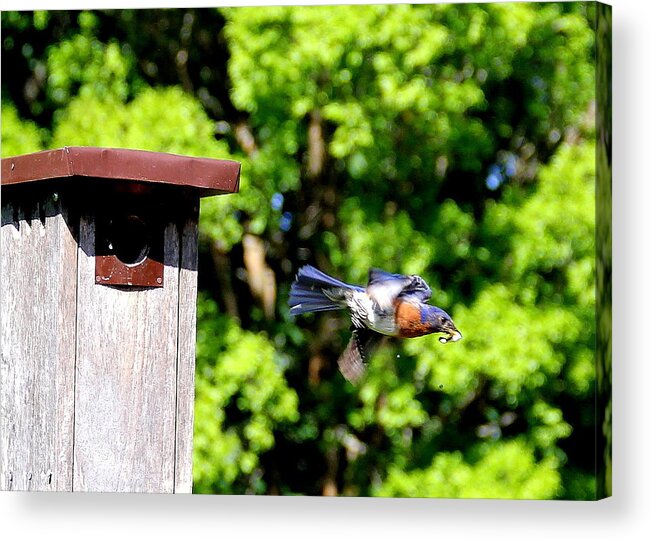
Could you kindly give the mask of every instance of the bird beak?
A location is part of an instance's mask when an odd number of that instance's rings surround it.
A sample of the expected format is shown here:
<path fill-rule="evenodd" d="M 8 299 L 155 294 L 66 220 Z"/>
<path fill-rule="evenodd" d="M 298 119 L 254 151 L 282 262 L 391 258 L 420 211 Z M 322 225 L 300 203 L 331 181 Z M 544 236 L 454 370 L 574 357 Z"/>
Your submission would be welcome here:
<path fill-rule="evenodd" d="M 439 341 L 444 344 L 451 341 L 454 342 L 461 340 L 463 336 L 456 328 L 453 324 L 451 327 L 443 331 L 447 334 L 439 338 Z"/>
<path fill-rule="evenodd" d="M 451 336 L 450 340 L 454 342 L 459 341 L 463 337 L 461 333 L 457 330 L 456 330 L 451 333 Z"/>

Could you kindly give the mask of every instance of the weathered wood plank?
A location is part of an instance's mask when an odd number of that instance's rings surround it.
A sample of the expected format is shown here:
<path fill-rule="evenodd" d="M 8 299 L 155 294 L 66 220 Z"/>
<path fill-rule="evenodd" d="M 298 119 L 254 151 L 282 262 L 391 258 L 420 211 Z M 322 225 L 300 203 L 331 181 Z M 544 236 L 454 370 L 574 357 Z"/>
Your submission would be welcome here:
<path fill-rule="evenodd" d="M 6 490 L 70 491 L 72 487 L 74 348 L 77 243 L 71 230 L 68 213 L 59 200 L 45 195 L 37 202 L 15 209 L 15 201 L 5 200 L 2 207 L 1 315 L 2 319 L 0 380 L 0 428 L 2 449 L 0 453 L 0 489 Z"/>
<path fill-rule="evenodd" d="M 165 230 L 164 288 L 128 288 L 97 285 L 95 281 L 95 264 L 94 257 L 95 223 L 92 217 L 82 216 L 80 224 L 80 241 L 78 271 L 76 400 L 73 491 L 148 492 L 172 492 L 174 488 L 176 387 L 179 292 L 179 240 L 177 226 L 170 223 Z"/>
<path fill-rule="evenodd" d="M 179 325 L 176 411 L 177 415 L 176 436 L 175 492 L 184 493 L 192 493 L 192 448 L 194 404 L 195 353 L 196 333 L 197 269 L 198 262 L 197 231 L 198 208 L 193 210 L 182 228 L 181 257 L 179 285 Z"/>

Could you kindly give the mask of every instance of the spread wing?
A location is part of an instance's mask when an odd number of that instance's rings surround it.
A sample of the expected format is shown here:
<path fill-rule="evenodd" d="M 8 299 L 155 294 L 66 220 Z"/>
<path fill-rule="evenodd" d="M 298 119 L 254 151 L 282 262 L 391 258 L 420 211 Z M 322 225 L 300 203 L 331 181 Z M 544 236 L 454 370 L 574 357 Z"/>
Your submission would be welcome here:
<path fill-rule="evenodd" d="M 409 286 L 403 290 L 400 296 L 414 298 L 423 303 L 426 303 L 431 298 L 432 292 L 430 288 L 424 280 L 419 276 L 413 275 L 409 276 L 412 280 Z"/>
<path fill-rule="evenodd" d="M 412 298 L 421 302 L 427 302 L 431 296 L 431 289 L 420 276 L 414 275 L 409 275 L 393 274 L 377 269 L 371 269 L 369 272 L 369 279 L 366 291 L 370 297 L 377 302 L 381 309 L 388 309 L 392 307 L 394 302 L 399 296 Z"/>
<path fill-rule="evenodd" d="M 356 384 L 362 377 L 365 371 L 368 360 L 379 344 L 382 338 L 380 334 L 367 329 L 353 329 L 351 338 L 346 348 L 339 358 L 338 363 L 339 368 L 343 376 L 352 384 Z"/>

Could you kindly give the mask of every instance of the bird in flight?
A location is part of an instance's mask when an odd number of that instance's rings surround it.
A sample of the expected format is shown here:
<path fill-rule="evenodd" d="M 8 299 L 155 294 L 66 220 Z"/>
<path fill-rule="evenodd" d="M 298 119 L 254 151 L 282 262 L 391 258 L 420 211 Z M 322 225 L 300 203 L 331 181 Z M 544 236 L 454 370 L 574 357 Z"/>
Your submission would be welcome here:
<path fill-rule="evenodd" d="M 462 336 L 449 315 L 443 310 L 427 303 L 431 296 L 431 289 L 420 276 L 395 274 L 376 269 L 370 269 L 367 287 L 351 285 L 336 279 L 307 264 L 300 268 L 290 290 L 289 301 L 291 315 L 348 308 L 352 324 L 352 336 L 346 348 L 338 360 L 338 366 L 344 377 L 353 384 L 359 381 L 363 375 L 370 356 L 384 336 L 403 338 L 413 338 L 435 333 L 444 333 L 438 340 L 442 343 L 461 340 Z"/>

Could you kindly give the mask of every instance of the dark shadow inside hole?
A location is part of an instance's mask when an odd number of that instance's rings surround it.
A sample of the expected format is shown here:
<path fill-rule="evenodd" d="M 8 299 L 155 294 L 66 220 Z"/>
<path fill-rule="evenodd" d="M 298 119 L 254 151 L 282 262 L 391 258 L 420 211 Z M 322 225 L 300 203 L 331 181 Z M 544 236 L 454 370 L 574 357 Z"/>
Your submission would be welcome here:
<path fill-rule="evenodd" d="M 128 215 L 123 217 L 117 218 L 112 222 L 110 240 L 109 245 L 115 255 L 123 264 L 130 265 L 135 265 L 141 263 L 147 256 L 149 252 L 151 240 L 149 227 L 140 217 L 133 215 Z"/>
<path fill-rule="evenodd" d="M 45 205 L 41 200 L 38 205 L 39 211 L 39 219 L 44 228 L 46 224 L 46 220 Z"/>

